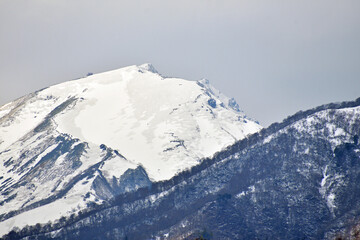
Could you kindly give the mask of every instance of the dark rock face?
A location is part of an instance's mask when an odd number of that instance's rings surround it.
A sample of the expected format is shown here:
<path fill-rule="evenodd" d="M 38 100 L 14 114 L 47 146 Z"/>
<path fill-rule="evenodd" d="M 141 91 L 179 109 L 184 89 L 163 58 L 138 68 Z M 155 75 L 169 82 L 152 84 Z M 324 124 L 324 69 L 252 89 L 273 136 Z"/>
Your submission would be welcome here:
<path fill-rule="evenodd" d="M 212 98 L 208 100 L 208 103 L 212 108 L 216 108 L 216 103 L 215 99 L 212 99 Z"/>
<path fill-rule="evenodd" d="M 120 180 L 135 191 L 117 196 L 114 200 L 106 204 L 95 206 L 73 218 L 51 225 L 23 229 L 16 237 L 21 238 L 32 235 L 34 239 L 50 238 L 65 239 L 156 239 L 194 239 L 201 237 L 208 239 L 331 239 L 360 222 L 360 146 L 357 139 L 360 134 L 360 99 L 354 102 L 323 106 L 306 112 L 302 112 L 288 118 L 282 123 L 274 125 L 237 143 L 200 164 L 168 181 L 150 184 L 145 172 L 140 168 L 126 172 Z"/>
<path fill-rule="evenodd" d="M 151 186 L 151 182 L 146 172 L 143 167 L 139 166 L 135 169 L 129 169 L 122 175 L 121 176 L 118 184 L 117 193 L 121 193 L 130 192 L 134 191 L 140 188 L 149 187 Z"/>

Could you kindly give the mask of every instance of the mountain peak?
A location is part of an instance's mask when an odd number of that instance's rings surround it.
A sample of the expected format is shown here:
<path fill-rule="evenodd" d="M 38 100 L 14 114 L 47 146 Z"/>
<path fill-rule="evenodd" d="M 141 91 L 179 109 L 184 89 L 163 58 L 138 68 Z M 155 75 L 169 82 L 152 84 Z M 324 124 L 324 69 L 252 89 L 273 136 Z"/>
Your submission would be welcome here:
<path fill-rule="evenodd" d="M 151 63 L 144 63 L 144 64 L 137 66 L 140 68 L 147 71 L 154 73 L 158 73 L 158 72 L 155 68 Z"/>
<path fill-rule="evenodd" d="M 260 125 L 246 118 L 244 114 L 228 107 L 228 99 L 216 90 L 198 82 L 177 78 L 169 78 L 165 82 L 150 63 L 127 67 L 55 85 L 28 95 L 0 108 L 0 159 L 5 161 L 0 166 L 0 189 L 4 192 L 0 196 L 0 235 L 10 231 L 13 226 L 23 227 L 27 224 L 44 223 L 71 214 L 73 209 L 83 209 L 90 203 L 106 201 L 120 193 L 148 185 L 152 182 L 167 180 L 182 171 L 200 163 L 203 158 L 209 157 L 238 140 L 261 129 Z M 35 219 L 30 216 L 35 205 L 36 211 L 52 213 Z M 129 179 L 135 184 L 129 185 Z"/>

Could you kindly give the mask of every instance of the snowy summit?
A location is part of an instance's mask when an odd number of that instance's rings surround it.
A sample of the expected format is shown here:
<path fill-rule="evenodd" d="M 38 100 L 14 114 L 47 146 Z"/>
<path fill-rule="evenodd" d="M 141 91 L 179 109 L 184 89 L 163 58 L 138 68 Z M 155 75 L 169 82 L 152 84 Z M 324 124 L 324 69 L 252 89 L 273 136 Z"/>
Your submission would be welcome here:
<path fill-rule="evenodd" d="M 62 83 L 28 95 L 0 107 L 0 205 L 0 235 L 9 232 L 14 226 L 22 227 L 28 224 L 45 223 L 80 210 L 91 202 L 101 202 L 124 192 L 148 185 L 152 182 L 169 179 L 176 174 L 197 164 L 204 158 L 208 157 L 250 134 L 262 129 L 259 124 L 245 116 L 234 99 L 230 99 L 211 86 L 207 80 L 192 81 L 176 78 L 163 78 L 150 63 L 138 66 L 131 66 L 103 73 L 91 75 L 81 79 Z"/>

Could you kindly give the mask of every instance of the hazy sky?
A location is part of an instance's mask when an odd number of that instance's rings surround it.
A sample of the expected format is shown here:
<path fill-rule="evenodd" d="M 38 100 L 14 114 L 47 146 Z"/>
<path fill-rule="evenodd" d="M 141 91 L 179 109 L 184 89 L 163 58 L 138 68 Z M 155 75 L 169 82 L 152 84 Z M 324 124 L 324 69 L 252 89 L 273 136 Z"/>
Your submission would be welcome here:
<path fill-rule="evenodd" d="M 328 102 L 350 100 L 360 97 L 360 0 L 266 0 L 262 1 L 252 0 L 245 1 L 237 0 L 88 0 L 0 0 L 0 105 L 44 87 L 83 76 L 90 72 L 96 73 L 130 65 L 151 62 L 161 74 L 193 80 L 207 78 L 217 88 L 230 97 L 235 97 L 243 110 L 266 126 L 296 112 Z"/>

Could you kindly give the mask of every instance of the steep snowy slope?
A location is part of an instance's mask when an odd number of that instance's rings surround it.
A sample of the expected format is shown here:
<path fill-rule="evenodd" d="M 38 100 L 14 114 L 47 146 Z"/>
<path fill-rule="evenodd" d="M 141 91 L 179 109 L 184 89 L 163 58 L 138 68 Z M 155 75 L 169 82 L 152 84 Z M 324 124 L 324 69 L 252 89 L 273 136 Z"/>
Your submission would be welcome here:
<path fill-rule="evenodd" d="M 163 78 L 149 63 L 139 66 L 132 66 L 104 73 L 92 75 L 82 79 L 67 82 L 44 89 L 0 107 L 0 234 L 6 233 L 14 226 L 22 227 L 27 224 L 45 223 L 81 210 L 93 202 L 105 201 L 121 193 L 149 185 L 153 182 L 169 179 L 179 172 L 198 164 L 202 158 L 211 156 L 216 152 L 244 137 L 261 129 L 260 125 L 243 115 L 235 101 L 226 97 L 214 88 L 205 80 L 196 82 L 175 78 Z"/>
<path fill-rule="evenodd" d="M 288 118 L 281 123 L 276 123 L 238 142 L 211 158 L 171 179 L 134 192 L 119 196 L 109 204 L 96 206 L 85 212 L 51 225 L 29 227 L 12 235 L 21 238 L 31 235 L 39 239 L 50 236 L 56 239 L 194 239 L 202 237 L 206 239 L 334 239 L 341 232 L 359 224 L 360 220 L 360 146 L 359 142 L 360 130 L 360 98 L 355 101 L 321 106 L 304 112 L 300 112 Z M 354 232 L 351 239 L 358 239 L 358 232 Z"/>

